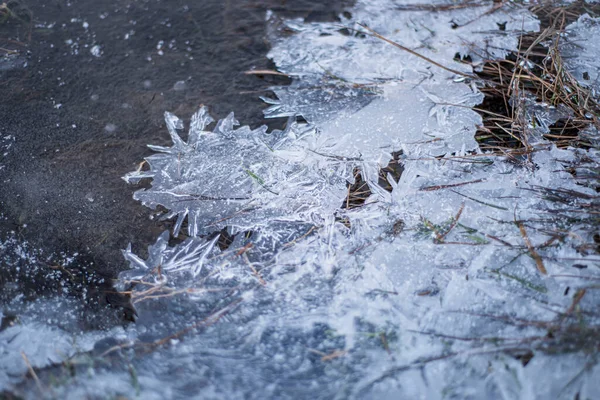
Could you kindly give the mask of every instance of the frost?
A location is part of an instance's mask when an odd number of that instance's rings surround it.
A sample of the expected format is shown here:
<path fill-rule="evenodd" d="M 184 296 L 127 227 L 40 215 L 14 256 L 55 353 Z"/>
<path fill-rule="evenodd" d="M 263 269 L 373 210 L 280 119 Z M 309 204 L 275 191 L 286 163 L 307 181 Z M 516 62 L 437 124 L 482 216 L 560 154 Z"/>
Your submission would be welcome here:
<path fill-rule="evenodd" d="M 181 80 L 179 81 L 177 81 L 173 86 L 173 90 L 178 91 L 183 91 L 186 89 L 187 85 L 185 81 Z"/>
<path fill-rule="evenodd" d="M 317 134 L 313 127 L 291 122 L 287 131 L 277 131 L 267 134 L 265 126 L 251 131 L 249 127 L 233 128 L 239 124 L 232 114 L 217 123 L 212 131 L 204 130 L 213 120 L 204 106 L 191 119 L 187 143 L 180 137 L 178 131 L 183 129 L 183 122 L 174 115 L 167 113 L 165 119 L 173 143 L 172 147 L 149 146 L 159 154 L 146 158 L 151 170 L 128 174 L 125 179 L 130 182 L 136 182 L 144 178 L 152 178 L 152 189 L 137 191 L 134 197 L 154 209 L 159 204 L 170 210 L 166 217 L 178 216 L 173 233 L 178 234 L 187 217 L 189 236 L 205 235 L 229 227 L 233 234 L 244 231 L 257 229 L 273 220 L 279 221 L 319 223 L 330 217 L 343 201 L 346 189 L 344 179 L 336 177 L 328 170 L 314 168 L 309 162 L 314 157 L 299 143 L 308 142 Z"/>
<path fill-rule="evenodd" d="M 522 31 L 536 31 L 540 24 L 530 13 L 521 8 L 509 6 L 490 11 L 488 4 L 441 12 L 419 10 L 419 6 L 388 0 L 373 2 L 359 2 L 352 11 L 352 19 L 343 19 L 341 24 L 314 23 L 306 24 L 296 21 L 281 21 L 271 14 L 271 40 L 276 43 L 269 54 L 280 71 L 299 78 L 292 86 L 273 88 L 279 99 L 265 114 L 272 118 L 299 112 L 310 122 L 318 123 L 329 118 L 333 110 L 346 110 L 350 113 L 371 100 L 378 93 L 385 93 L 382 89 L 400 85 L 406 88 L 419 86 L 424 81 L 442 82 L 456 75 L 452 70 L 468 75 L 471 71 L 469 66 L 453 61 L 456 54 L 463 57 L 470 56 L 476 65 L 485 58 L 501 58 L 517 46 L 517 34 Z M 393 48 L 387 43 L 369 35 L 373 31 L 440 64 L 441 68 L 413 54 Z M 444 9 L 446 2 L 433 2 L 429 7 Z M 493 29 L 501 25 L 505 28 L 503 35 L 498 35 Z M 295 35 L 278 35 L 282 31 L 294 31 Z"/>
<path fill-rule="evenodd" d="M 204 106 L 192 117 L 184 139 L 184 122 L 169 112 L 164 115 L 172 146 L 150 146 L 156 153 L 146 159 L 148 165 L 124 177 L 130 183 L 151 178 L 151 188 L 137 191 L 134 197 L 151 208 L 165 207 L 165 218 L 177 217 L 172 234 L 179 235 L 187 219 L 187 239 L 169 247 L 170 232 L 164 232 L 143 258 L 126 249 L 123 253 L 131 268 L 119 276 L 118 289 L 127 290 L 137 311 L 137 324 L 128 328 L 124 342 L 108 353 L 128 361 L 121 366 L 97 367 L 93 381 L 79 375 L 56 391 L 78 397 L 95 393 L 147 397 L 316 398 L 594 398 L 598 396 L 598 314 L 589 313 L 600 299 L 590 283 L 599 280 L 600 257 L 588 244 L 593 242 L 593 215 L 580 216 L 598 202 L 594 179 L 600 155 L 596 150 L 559 149 L 542 135 L 565 111 L 527 98 L 512 99 L 531 133 L 530 152 L 500 155 L 481 152 L 473 136 L 482 119 L 473 109 L 483 98 L 470 76 L 472 67 L 453 61 L 456 53 L 481 61 L 481 53 L 499 58 L 516 48 L 519 30 L 536 30 L 539 24 L 529 12 L 513 4 L 460 7 L 439 1 L 428 10 L 396 1 L 358 1 L 342 24 L 279 21 L 269 12 L 274 47 L 270 54 L 279 69 L 293 77 L 292 86 L 274 89 L 278 99 L 269 99 L 268 117 L 289 117 L 286 130 L 269 132 L 264 128 L 239 127 L 232 114 L 214 125 Z M 436 65 L 369 35 L 365 26 L 431 59 Z M 362 182 L 364 202 L 359 208 L 344 206 L 352 184 Z M 403 167 L 394 175 L 385 168 L 392 159 Z M 277 35 L 283 28 L 294 35 Z M 309 123 L 297 122 L 298 113 Z M 137 385 L 127 385 L 132 375 Z"/>
<path fill-rule="evenodd" d="M 2 361 L 0 364 L 0 387 L 6 387 L 10 381 L 16 381 L 11 375 L 27 373 L 27 364 L 22 354 L 32 366 L 36 368 L 42 368 L 51 364 L 63 361 L 74 353 L 73 347 L 68 334 L 56 329 L 52 329 L 42 324 L 32 324 L 27 326 L 17 325 L 0 332 L 0 358 Z"/>
<path fill-rule="evenodd" d="M 212 249 L 218 237 L 218 236 L 209 241 L 193 239 L 189 239 L 184 243 L 175 248 L 167 247 L 169 235 L 168 232 L 164 232 L 159 238 L 156 244 L 149 248 L 149 258 L 144 261 L 131 252 L 131 247 L 123 252 L 126 259 L 134 269 L 122 275 L 121 278 L 129 280 L 134 279 L 140 279 L 160 268 L 159 278 L 158 283 L 164 281 L 164 274 L 183 270 L 191 272 L 194 277 L 201 273 L 206 258 L 208 254 Z"/>
<path fill-rule="evenodd" d="M 600 36 L 600 19 L 591 17 L 585 14 L 575 22 L 566 27 L 566 31 L 564 35 L 565 43 L 559 48 L 567 68 L 575 77 L 581 85 L 591 88 L 594 96 L 596 97 L 600 96 L 600 62 L 598 56 L 600 53 L 600 43 L 594 39 Z"/>
<path fill-rule="evenodd" d="M 552 124 L 569 112 L 524 98 L 512 99 L 534 149 L 528 157 L 502 157 L 481 153 L 473 136 L 482 119 L 472 110 L 483 98 L 469 76 L 471 67 L 453 61 L 456 53 L 481 61 L 480 48 L 486 56 L 501 57 L 517 46 L 516 35 L 521 29 L 537 30 L 537 21 L 523 9 L 474 7 L 441 12 L 415 10 L 393 1 L 358 2 L 343 29 L 337 24 L 278 21 L 270 14 L 273 48 L 270 54 L 280 70 L 294 77 L 292 86 L 273 88 L 278 99 L 268 99 L 267 117 L 290 117 L 287 130 L 267 133 L 265 129 L 236 128 L 232 115 L 206 130 L 212 120 L 203 107 L 192 119 L 187 143 L 178 135 L 184 123 L 170 114 L 165 115 L 174 146 L 167 148 L 151 147 L 162 154 L 147 158 L 150 169 L 127 175 L 128 182 L 151 177 L 153 187 L 134 196 L 152 208 L 159 204 L 168 209 L 167 217 L 179 216 L 173 232 L 177 235 L 187 217 L 189 238 L 175 247 L 167 247 L 167 232 L 150 249 L 147 261 L 125 251 L 133 270 L 122 275 L 121 284 L 144 281 L 132 290 L 141 323 L 159 336 L 168 332 L 150 321 L 160 317 L 183 329 L 185 322 L 172 315 L 158 314 L 145 296 L 150 292 L 171 296 L 185 288 L 180 307 L 204 322 L 227 313 L 227 321 L 213 326 L 219 335 L 203 334 L 186 346 L 174 345 L 160 361 L 165 369 L 171 359 L 196 352 L 202 340 L 211 340 L 212 351 L 255 366 L 252 379 L 235 385 L 228 361 L 205 359 L 205 366 L 220 379 L 216 394 L 251 398 L 307 396 L 305 376 L 324 397 L 376 398 L 381 396 L 443 398 L 543 397 L 552 392 L 596 394 L 592 378 L 598 366 L 578 349 L 562 361 L 574 366 L 571 374 L 548 367 L 557 360 L 549 354 L 570 340 L 567 328 L 550 341 L 545 335 L 558 314 L 570 306 L 573 298 L 564 294 L 567 287 L 582 287 L 569 260 L 597 265 L 597 257 L 576 252 L 591 236 L 585 225 L 573 226 L 565 236 L 562 218 L 576 215 L 572 205 L 555 201 L 562 192 L 577 191 L 583 203 L 595 196 L 594 188 L 582 187 L 567 170 L 584 153 L 556 148 L 542 136 Z M 361 208 L 342 208 L 349 184 L 356 182 L 356 170 L 370 192 Z M 442 68 L 368 35 L 364 25 L 446 67 Z M 395 153 L 403 171 L 399 176 L 381 174 Z M 552 369 L 551 389 L 535 377 Z M 270 381 L 269 387 L 253 393 L 253 379 Z M 527 365 L 517 359 L 532 350 L 535 363 Z M 500 36 L 488 26 L 504 25 L 508 36 Z M 216 242 L 225 236 L 233 239 L 223 250 Z M 276 36 L 283 26 L 295 35 Z M 294 122 L 299 113 L 309 124 Z"/>

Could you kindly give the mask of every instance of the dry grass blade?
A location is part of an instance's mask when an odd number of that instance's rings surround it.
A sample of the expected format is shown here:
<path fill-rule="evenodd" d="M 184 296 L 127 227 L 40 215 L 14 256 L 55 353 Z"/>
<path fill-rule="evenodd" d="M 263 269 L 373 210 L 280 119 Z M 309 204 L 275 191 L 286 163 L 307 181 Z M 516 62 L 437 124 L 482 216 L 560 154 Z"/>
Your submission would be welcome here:
<path fill-rule="evenodd" d="M 43 397 L 45 394 L 45 392 L 39 379 L 31 364 L 28 359 L 26 355 L 22 350 L 21 352 L 21 356 L 23 359 L 32 378 L 33 378 L 40 393 Z"/>
<path fill-rule="evenodd" d="M 215 311 L 205 318 L 196 322 L 193 324 L 175 333 L 161 339 L 159 339 L 151 343 L 127 343 L 118 345 L 110 348 L 100 355 L 101 358 L 109 355 L 119 350 L 134 347 L 144 348 L 147 350 L 151 350 L 164 345 L 175 339 L 179 339 L 196 329 L 201 328 L 206 328 L 216 323 L 241 303 L 244 299 L 237 299 L 231 303 L 216 311 Z"/>
<path fill-rule="evenodd" d="M 527 153 L 534 150 L 530 142 L 531 134 L 541 135 L 559 147 L 576 146 L 586 148 L 592 146 L 590 142 L 582 133 L 589 126 L 599 127 L 600 106 L 592 95 L 591 90 L 583 86 L 569 73 L 561 56 L 560 45 L 565 40 L 562 34 L 567 18 L 559 13 L 562 17 L 555 16 L 550 24 L 539 35 L 525 34 L 520 37 L 520 49 L 502 60 L 488 59 L 477 73 L 483 85 L 480 89 L 485 96 L 482 105 L 474 109 L 482 115 L 483 126 L 479 127 L 476 138 L 481 148 L 497 153 L 503 150 L 523 148 Z M 549 105 L 555 107 L 559 114 L 555 121 L 541 126 L 530 110 L 532 102 L 542 106 Z"/>
<path fill-rule="evenodd" d="M 337 350 L 329 354 L 325 355 L 321 358 L 321 361 L 325 362 L 330 361 L 343 356 L 349 352 L 345 350 Z"/>
<path fill-rule="evenodd" d="M 573 298 L 573 301 L 571 305 L 564 315 L 564 318 L 568 317 L 569 315 L 573 313 L 573 312 L 577 306 L 581 301 L 587 292 L 587 290 L 585 289 L 580 289 L 582 290 L 578 290 Z"/>
<path fill-rule="evenodd" d="M 309 230 L 306 233 L 299 237 L 291 241 L 284 244 L 283 247 L 289 247 L 295 245 L 299 241 L 307 237 L 314 231 L 319 228 L 316 226 L 311 226 Z"/>
<path fill-rule="evenodd" d="M 346 350 L 336 350 L 331 353 L 328 354 L 318 350 L 317 349 L 309 348 L 308 351 L 314 354 L 321 356 L 321 361 L 324 362 L 330 361 L 343 356 L 349 352 Z"/>
<path fill-rule="evenodd" d="M 249 267 L 252 272 L 252 273 L 257 279 L 262 286 L 266 286 L 267 285 L 266 281 L 265 281 L 249 259 L 246 252 L 242 256 L 244 260 Z"/>
<path fill-rule="evenodd" d="M 466 1 L 456 4 L 442 4 L 438 5 L 424 4 L 415 4 L 399 5 L 394 8 L 405 11 L 446 11 L 469 8 L 484 7 L 489 6 L 489 2 Z"/>
<path fill-rule="evenodd" d="M 212 314 L 205 318 L 187 327 L 182 330 L 162 339 L 156 341 L 151 344 L 155 347 L 161 346 L 169 342 L 174 339 L 177 339 L 200 327 L 207 327 L 212 325 L 219 321 L 223 317 L 227 314 L 234 308 L 242 302 L 242 299 L 239 299 L 217 311 L 213 312 Z"/>
<path fill-rule="evenodd" d="M 242 256 L 240 255 L 244 254 L 253 247 L 253 243 L 249 243 L 239 249 L 236 253 L 235 255 L 238 256 Z"/>
<path fill-rule="evenodd" d="M 494 13 L 500 9 L 503 8 L 506 3 L 505 1 L 494 1 L 492 5 L 491 9 L 490 9 L 484 13 L 473 19 L 468 21 L 461 25 L 456 26 L 459 27 L 463 27 L 468 25 L 477 21 L 481 18 L 485 16 L 490 15 Z"/>
<path fill-rule="evenodd" d="M 438 243 L 442 243 L 444 242 L 444 238 L 453 230 L 461 216 L 465 206 L 464 202 L 460 208 L 456 215 L 454 217 L 449 227 L 443 232 L 438 233 L 436 236 L 436 242 Z"/>
<path fill-rule="evenodd" d="M 527 234 L 524 224 L 518 220 L 517 225 L 523 238 L 527 248 L 532 258 L 535 260 L 538 271 L 543 275 L 547 275 L 547 271 L 544 265 L 543 261 L 541 257 L 537 252 L 531 242 Z"/>
<path fill-rule="evenodd" d="M 277 76 L 292 77 L 289 75 L 278 71 L 272 70 L 251 70 L 243 72 L 246 75 L 275 75 Z"/>
<path fill-rule="evenodd" d="M 457 187 L 475 183 L 479 183 L 484 181 L 484 179 L 478 179 L 476 180 L 453 184 L 441 185 L 429 186 L 421 188 L 420 191 L 434 191 L 444 189 Z"/>
<path fill-rule="evenodd" d="M 406 47 L 383 36 L 378 33 L 365 25 L 360 24 L 358 25 L 367 30 L 369 35 L 373 36 L 390 44 L 417 57 L 422 59 L 429 63 L 447 71 L 456 74 L 466 77 L 471 78 L 477 79 L 477 76 L 465 73 L 445 66 L 413 50 Z"/>

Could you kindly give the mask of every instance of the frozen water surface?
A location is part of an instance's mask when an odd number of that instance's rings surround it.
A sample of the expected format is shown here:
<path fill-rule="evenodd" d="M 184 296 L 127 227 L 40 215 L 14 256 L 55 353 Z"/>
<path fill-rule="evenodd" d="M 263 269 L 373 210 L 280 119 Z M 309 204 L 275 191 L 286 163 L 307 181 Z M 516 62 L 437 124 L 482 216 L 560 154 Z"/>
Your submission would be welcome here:
<path fill-rule="evenodd" d="M 4 167 L 2 163 L 5 158 L 9 156 L 9 152 L 14 143 L 15 139 L 15 137 L 11 135 L 5 134 L 0 133 L 0 172 Z"/>
<path fill-rule="evenodd" d="M 214 124 L 205 107 L 192 116 L 186 134 L 184 122 L 169 112 L 165 116 L 172 143 L 170 147 L 150 146 L 157 153 L 146 159 L 148 165 L 124 177 L 128 182 L 151 179 L 151 188 L 135 192 L 135 198 L 152 208 L 165 207 L 164 218 L 175 218 L 174 236 L 186 229 L 185 240 L 170 247 L 168 231 L 159 237 L 145 260 L 128 249 L 123 252 L 132 269 L 121 274 L 117 288 L 131 293 L 138 321 L 97 341 L 92 352 L 69 358 L 76 366 L 94 358 L 93 379 L 81 372 L 53 390 L 59 397 L 78 398 L 97 394 L 152 398 L 483 398 L 600 398 L 597 336 L 584 330 L 598 325 L 594 315 L 580 314 L 578 322 L 566 314 L 583 288 L 588 292 L 577 301 L 583 310 L 598 303 L 598 294 L 589 283 L 600 279 L 598 255 L 581 247 L 592 240 L 584 223 L 566 226 L 565 222 L 596 199 L 596 191 L 568 172 L 569 166 L 585 158 L 592 170 L 600 155 L 594 150 L 559 149 L 539 136 L 530 155 L 501 157 L 481 153 L 473 136 L 481 116 L 471 109 L 483 100 L 471 77 L 471 67 L 454 61 L 456 53 L 479 62 L 484 57 L 502 57 L 517 46 L 517 32 L 539 29 L 535 17 L 514 5 L 424 10 L 404 1 L 359 1 L 339 24 L 280 21 L 270 13 L 273 47 L 270 56 L 281 71 L 294 77 L 292 86 L 276 88 L 267 116 L 289 118 L 286 130 L 270 132 L 238 126 L 232 114 Z M 357 169 L 372 193 L 361 208 L 342 207 Z M 404 168 L 400 177 L 384 176 L 392 191 L 382 186 L 380 172 L 395 154 Z M 425 60 L 370 35 L 366 27 L 430 59 Z M 569 190 L 580 194 L 570 202 L 552 201 Z M 15 344 L 6 342 L 3 351 L 15 359 Z M 32 356 L 45 358 L 45 350 L 32 347 Z M 569 335 L 578 335 L 589 342 L 576 344 Z M 584 17 L 581 29 L 595 29 Z M 77 352 L 66 345 L 66 355 Z"/>

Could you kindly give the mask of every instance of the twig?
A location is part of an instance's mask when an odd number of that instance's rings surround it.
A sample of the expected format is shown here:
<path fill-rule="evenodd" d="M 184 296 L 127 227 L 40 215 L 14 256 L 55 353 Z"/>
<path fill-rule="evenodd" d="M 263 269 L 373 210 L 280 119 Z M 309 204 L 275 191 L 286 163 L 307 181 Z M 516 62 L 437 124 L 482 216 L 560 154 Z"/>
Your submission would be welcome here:
<path fill-rule="evenodd" d="M 483 182 L 485 180 L 483 179 L 478 179 L 476 180 L 453 184 L 441 185 L 429 186 L 418 189 L 421 191 L 434 191 L 449 188 L 457 187 L 470 184 Z"/>
<path fill-rule="evenodd" d="M 237 251 L 235 255 L 238 256 L 240 256 L 246 252 L 253 247 L 253 243 L 248 243 Z"/>
<path fill-rule="evenodd" d="M 459 210 L 453 219 L 450 225 L 446 231 L 442 233 L 438 233 L 436 239 L 437 243 L 441 243 L 443 242 L 445 237 L 451 232 L 458 222 L 459 219 L 463 211 L 465 204 L 463 203 L 460 208 Z"/>
<path fill-rule="evenodd" d="M 37 375 L 29 361 L 26 355 L 23 351 L 21 351 L 21 355 L 27 367 L 30 374 L 34 380 L 38 389 L 43 397 L 44 391 L 41 383 Z"/>
<path fill-rule="evenodd" d="M 312 225 L 310 228 L 306 233 L 299 237 L 291 241 L 284 244 L 283 246 L 284 248 L 287 247 L 295 245 L 298 241 L 303 239 L 308 236 L 315 230 L 317 229 L 317 226 Z"/>
<path fill-rule="evenodd" d="M 207 317 L 195 323 L 190 326 L 179 331 L 169 336 L 151 343 L 150 346 L 157 347 L 163 345 L 167 343 L 171 340 L 176 339 L 184 335 L 197 328 L 202 326 L 207 327 L 212 325 L 217 322 L 232 309 L 243 301 L 242 299 L 238 299 L 232 303 L 213 313 Z"/>
<path fill-rule="evenodd" d="M 497 2 L 495 1 L 491 9 L 471 20 L 461 25 L 458 25 L 457 28 L 466 26 L 476 21 L 485 16 L 490 15 L 494 13 L 505 5 L 505 1 L 501 1 Z"/>
<path fill-rule="evenodd" d="M 362 24 L 357 24 L 368 31 L 370 35 L 386 42 L 402 50 L 407 52 L 428 62 L 432 64 L 449 72 L 470 78 L 474 79 L 478 79 L 478 77 L 474 75 L 468 74 L 445 66 L 404 46 L 385 37 L 381 35 L 367 26 Z"/>
<path fill-rule="evenodd" d="M 280 72 L 272 70 L 251 70 L 243 72 L 246 75 L 274 75 L 281 76 L 290 77 L 290 75 Z"/>
<path fill-rule="evenodd" d="M 466 198 L 480 204 L 484 205 L 501 210 L 508 211 L 508 208 L 491 204 L 474 198 L 461 193 L 454 190 L 451 190 L 451 192 Z"/>
<path fill-rule="evenodd" d="M 572 304 L 571 305 L 567 310 L 561 319 L 561 322 L 573 312 L 577 306 L 581 301 L 587 292 L 587 290 L 585 289 L 581 289 L 576 292 L 576 293 L 573 298 Z"/>
<path fill-rule="evenodd" d="M 337 358 L 341 357 L 348 353 L 348 351 L 346 350 L 336 350 L 331 353 L 326 355 L 321 358 L 321 361 L 324 362 L 330 361 Z"/>
<path fill-rule="evenodd" d="M 246 253 L 243 253 L 242 256 L 244 260 L 247 264 L 251 270 L 254 276 L 258 279 L 259 283 L 263 286 L 266 286 L 267 284 L 266 282 L 250 261 Z"/>
<path fill-rule="evenodd" d="M 309 347 L 308 351 L 314 354 L 321 356 L 321 361 L 325 362 L 330 361 L 336 358 L 338 358 L 348 353 L 348 351 L 346 350 L 336 350 L 331 353 L 328 354 L 318 350 Z"/>
<path fill-rule="evenodd" d="M 236 300 L 205 318 L 173 334 L 161 339 L 155 341 L 151 343 L 145 343 L 141 344 L 137 343 L 126 343 L 114 346 L 108 349 L 98 357 L 102 358 L 118 350 L 135 347 L 134 346 L 155 348 L 164 345 L 170 341 L 179 338 L 200 327 L 209 327 L 217 322 L 243 301 L 241 298 Z"/>
<path fill-rule="evenodd" d="M 547 271 L 543 263 L 541 256 L 537 253 L 528 236 L 523 223 L 520 221 L 516 222 L 522 236 L 531 256 L 535 260 L 538 270 L 541 274 L 546 275 Z"/>

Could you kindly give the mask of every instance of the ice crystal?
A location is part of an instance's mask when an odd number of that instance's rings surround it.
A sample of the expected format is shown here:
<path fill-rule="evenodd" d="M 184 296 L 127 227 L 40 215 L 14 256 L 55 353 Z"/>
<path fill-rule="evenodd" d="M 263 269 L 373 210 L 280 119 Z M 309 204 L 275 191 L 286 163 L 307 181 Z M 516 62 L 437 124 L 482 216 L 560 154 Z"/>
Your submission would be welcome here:
<path fill-rule="evenodd" d="M 591 88 L 594 96 L 600 96 L 600 62 L 598 58 L 600 51 L 600 45 L 597 39 L 600 34 L 600 19 L 591 17 L 585 14 L 575 22 L 566 27 L 563 42 L 560 47 L 560 51 L 567 68 L 582 86 Z"/>
<path fill-rule="evenodd" d="M 148 249 L 149 256 L 147 260 L 143 260 L 131 252 L 131 245 L 123 253 L 125 258 L 133 269 L 121 275 L 121 279 L 127 280 L 140 279 L 147 275 L 153 275 L 162 283 L 165 279 L 165 274 L 181 271 L 189 271 L 195 277 L 199 275 L 202 271 L 206 258 L 213 248 L 219 236 L 217 236 L 210 240 L 190 239 L 175 248 L 168 247 L 169 232 L 164 232 L 158 239 L 156 243 Z"/>
<path fill-rule="evenodd" d="M 231 116 L 210 132 L 203 131 L 208 121 L 191 130 L 187 144 L 174 131 L 183 127 L 178 119 L 171 123 L 174 146 L 148 159 L 152 169 L 132 175 L 128 179 L 153 178 L 153 189 L 135 195 L 150 205 L 161 204 L 179 216 L 176 233 L 188 213 L 200 228 L 189 232 L 205 234 L 228 226 L 236 236 L 229 249 L 204 256 L 213 242 L 206 239 L 189 239 L 174 248 L 165 247 L 166 233 L 150 251 L 149 261 L 139 261 L 130 251 L 126 254 L 132 265 L 143 264 L 147 275 L 156 264 L 184 266 L 194 272 L 194 260 L 200 260 L 208 275 L 192 284 L 202 304 L 236 304 L 230 322 L 216 327 L 226 336 L 212 344 L 222 349 L 225 341 L 243 339 L 236 354 L 258 354 L 258 360 L 283 361 L 274 371 L 265 364 L 256 374 L 272 384 L 261 393 L 282 398 L 291 384 L 295 395 L 304 395 L 302 374 L 310 375 L 324 397 L 445 397 L 498 397 L 509 392 L 518 396 L 549 392 L 532 378 L 537 374 L 509 355 L 535 349 L 537 371 L 552 371 L 554 389 L 574 393 L 568 382 L 575 376 L 551 368 L 543 347 L 560 348 L 567 339 L 561 337 L 548 344 L 545 330 L 559 311 L 572 304 L 564 288 L 582 286 L 577 277 L 569 276 L 569 258 L 597 262 L 595 256 L 578 254 L 576 249 L 591 238 L 588 230 L 574 226 L 570 239 L 562 234 L 564 216 L 574 216 L 572 208 L 546 193 L 545 188 L 579 192 L 582 199 L 594 195 L 593 188 L 582 188 L 566 169 L 576 158 L 571 150 L 559 150 L 541 136 L 565 111 L 519 98 L 520 119 L 531 126 L 531 142 L 536 151 L 526 157 L 502 157 L 481 153 L 473 136 L 482 119 L 473 109 L 483 97 L 471 80 L 472 67 L 452 61 L 457 53 L 471 56 L 475 64 L 484 57 L 501 57 L 516 47 L 516 34 L 522 29 L 537 30 L 536 19 L 519 7 L 452 9 L 432 12 L 391 1 L 358 2 L 341 30 L 340 24 L 281 22 L 294 36 L 272 36 L 275 44 L 270 54 L 280 70 L 294 77 L 292 86 L 274 89 L 278 99 L 268 99 L 267 117 L 302 116 L 312 125 L 292 125 L 286 131 L 267 134 L 263 128 L 234 130 Z M 370 194 L 361 208 L 342 208 L 346 182 L 352 183 L 357 169 L 368 187 Z M 306 343 L 325 362 L 331 358 L 344 368 L 344 380 L 323 381 L 308 353 L 297 342 Z M 186 193 L 180 180 L 213 202 L 188 202 L 183 208 L 161 193 Z M 399 50 L 372 36 L 366 26 L 440 64 Z M 299 170 L 316 186 L 306 197 L 290 177 Z M 400 176 L 380 175 L 395 153 L 403 168 Z M 223 382 L 229 374 L 222 363 L 207 361 Z M 257 395 L 231 384 L 223 393 L 234 392 L 245 398 Z M 234 302 L 229 294 L 201 291 L 217 285 L 237 294 Z M 174 254 L 190 254 L 200 251 L 182 264 L 170 261 Z M 150 304 L 139 302 L 140 317 L 154 315 Z M 220 198 L 241 198 L 248 203 L 234 207 Z M 591 364 L 581 381 L 589 383 L 597 364 Z M 318 339 L 320 328 L 332 332 L 330 340 Z M 574 365 L 588 362 L 584 355 L 568 360 Z M 556 246 L 544 246 L 559 235 L 565 241 Z M 597 389 L 583 385 L 576 389 L 592 395 Z M 509 36 L 502 36 L 489 27 L 503 26 Z M 271 14 L 271 30 L 282 28 Z M 211 223 L 211 213 L 224 220 L 221 224 Z M 364 338 L 375 334 L 377 347 Z M 240 336 L 225 333 L 235 325 Z M 207 117 L 204 109 L 192 121 Z M 550 321 L 537 325 L 517 321 Z M 184 350 L 173 349 L 172 357 Z"/>
<path fill-rule="evenodd" d="M 490 12 L 489 4 L 472 5 L 463 8 L 450 6 L 443 0 L 424 6 L 389 0 L 374 2 L 359 2 L 353 9 L 350 18 L 342 18 L 341 24 L 313 23 L 301 23 L 297 20 L 281 21 L 271 14 L 270 23 L 272 41 L 276 43 L 269 55 L 277 65 L 279 70 L 300 79 L 290 86 L 273 88 L 279 99 L 265 113 L 269 118 L 300 113 L 310 122 L 319 123 L 330 118 L 334 110 L 352 113 L 391 86 L 417 87 L 424 82 L 442 82 L 471 72 L 471 66 L 454 61 L 455 56 L 470 57 L 476 66 L 485 58 L 503 58 L 509 51 L 516 48 L 518 32 L 539 30 L 539 23 L 529 12 L 519 7 L 496 7 Z M 400 50 L 373 36 L 374 32 L 409 49 L 414 53 Z M 279 35 L 282 30 L 293 31 L 294 35 Z M 505 31 L 498 35 L 500 27 Z M 436 65 L 427 60 L 436 60 Z"/>
<path fill-rule="evenodd" d="M 174 246 L 168 246 L 169 233 L 162 234 L 143 260 L 128 249 L 124 253 L 132 269 L 120 275 L 121 286 L 127 285 L 139 315 L 136 326 L 129 331 L 132 347 L 171 343 L 150 356 L 137 355 L 126 370 L 100 369 L 91 383 L 78 375 L 69 386 L 74 397 L 91 392 L 123 394 L 134 364 L 143 397 L 312 398 L 497 398 L 598 397 L 598 314 L 579 311 L 593 309 L 600 295 L 586 283 L 599 279 L 597 254 L 586 247 L 594 236 L 578 207 L 591 208 L 597 200 L 596 186 L 588 183 L 600 156 L 594 151 L 559 149 L 538 134 L 528 154 L 484 154 L 473 137 L 481 118 L 472 109 L 483 97 L 469 76 L 472 67 L 453 61 L 456 54 L 470 55 L 477 64 L 482 55 L 499 57 L 516 48 L 518 31 L 538 29 L 537 20 L 527 11 L 513 4 L 468 4 L 467 8 L 440 1 L 429 8 L 390 0 L 358 1 L 342 24 L 285 22 L 278 26 L 271 13 L 272 31 L 283 26 L 296 34 L 275 37 L 271 55 L 278 68 L 296 79 L 289 88 L 277 88 L 266 115 L 291 117 L 286 130 L 267 133 L 265 128 L 238 128 L 232 114 L 207 131 L 212 120 L 204 107 L 192 117 L 186 142 L 180 135 L 184 123 L 168 112 L 165 117 L 173 146 L 151 146 L 158 154 L 146 158 L 150 168 L 127 175 L 128 182 L 152 178 L 152 188 L 136 192 L 135 197 L 152 208 L 161 205 L 178 218 L 173 233 L 178 234 L 187 216 L 189 238 Z M 526 122 L 541 121 L 541 132 L 563 111 L 529 102 L 522 117 Z M 362 207 L 341 207 L 357 170 L 368 188 Z M 370 36 L 366 26 L 436 62 L 439 66 Z M 391 159 L 402 165 L 401 174 L 383 173 Z M 310 124 L 295 123 L 294 115 L 301 114 Z"/>
<path fill-rule="evenodd" d="M 180 137 L 178 131 L 183 128 L 183 122 L 171 113 L 165 113 L 165 120 L 173 143 L 173 147 L 149 146 L 158 153 L 146 159 L 150 167 L 149 171 L 139 171 L 129 174 L 124 178 L 129 182 L 136 182 L 144 178 L 152 178 L 152 189 L 137 191 L 134 197 L 149 207 L 163 206 L 169 210 L 167 217 L 178 216 L 173 233 L 177 236 L 186 218 L 189 236 L 206 234 L 230 227 L 232 233 L 258 229 L 273 220 L 294 222 L 307 221 L 318 223 L 329 218 L 344 198 L 345 181 L 325 170 L 314 168 L 309 161 L 313 156 L 300 144 L 311 140 L 316 134 L 314 127 L 290 121 L 288 130 L 266 133 L 266 126 L 252 130 L 248 127 L 234 128 L 238 123 L 232 114 L 217 123 L 212 132 L 205 129 L 213 120 L 208 113 L 206 107 L 202 107 L 191 119 L 187 142 Z"/>

